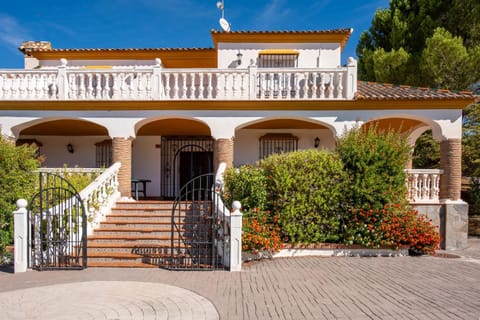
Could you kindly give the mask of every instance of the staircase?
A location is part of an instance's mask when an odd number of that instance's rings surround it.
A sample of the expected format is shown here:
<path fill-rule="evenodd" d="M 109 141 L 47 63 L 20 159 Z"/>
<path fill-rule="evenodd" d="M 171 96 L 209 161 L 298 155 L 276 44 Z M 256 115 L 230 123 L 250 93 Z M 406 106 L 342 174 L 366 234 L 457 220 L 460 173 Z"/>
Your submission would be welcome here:
<path fill-rule="evenodd" d="M 88 239 L 87 246 L 88 267 L 111 267 L 156 268 L 167 265 L 170 258 L 171 236 L 171 209 L 174 202 L 164 201 L 138 201 L 134 202 L 117 202 L 112 211 Z"/>
<path fill-rule="evenodd" d="M 178 203 L 175 212 L 175 230 L 173 238 L 173 261 L 172 257 L 172 213 L 173 201 L 138 201 L 134 202 L 117 202 L 112 211 L 87 240 L 87 267 L 117 267 L 140 268 L 154 268 L 163 267 L 171 269 L 214 269 L 220 267 L 218 254 L 212 248 L 212 219 L 208 216 L 211 211 L 211 201 L 185 201 Z"/>

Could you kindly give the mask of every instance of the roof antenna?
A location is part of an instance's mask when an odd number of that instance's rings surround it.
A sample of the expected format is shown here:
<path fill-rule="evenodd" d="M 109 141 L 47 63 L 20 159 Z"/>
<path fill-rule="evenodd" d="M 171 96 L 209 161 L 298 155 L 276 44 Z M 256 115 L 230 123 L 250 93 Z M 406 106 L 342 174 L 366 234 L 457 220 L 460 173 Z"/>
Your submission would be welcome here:
<path fill-rule="evenodd" d="M 216 3 L 217 8 L 222 11 L 222 16 L 219 20 L 219 23 L 223 31 L 228 32 L 231 30 L 230 24 L 224 17 L 224 0 L 221 0 Z"/>

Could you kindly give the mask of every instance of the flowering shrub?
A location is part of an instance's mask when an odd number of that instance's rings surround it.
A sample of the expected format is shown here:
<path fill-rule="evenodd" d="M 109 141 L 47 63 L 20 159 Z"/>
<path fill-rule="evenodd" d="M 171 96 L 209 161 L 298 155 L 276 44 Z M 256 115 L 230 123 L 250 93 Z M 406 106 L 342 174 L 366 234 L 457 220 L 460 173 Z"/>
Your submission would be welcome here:
<path fill-rule="evenodd" d="M 359 244 L 368 247 L 386 247 L 397 249 L 403 246 L 407 246 L 414 252 L 422 254 L 433 254 L 439 246 L 440 238 L 437 227 L 433 226 L 430 220 L 416 211 L 405 207 L 401 205 L 387 205 L 381 209 L 353 209 L 344 226 L 345 230 L 345 242 L 349 244 Z"/>
<path fill-rule="evenodd" d="M 271 253 L 279 251 L 281 248 L 282 242 L 280 236 L 279 228 L 277 223 L 278 219 L 278 215 L 274 215 L 270 211 L 266 211 L 255 208 L 254 209 L 244 212 L 243 221 L 243 226 L 242 247 L 243 251 L 255 254 L 263 252 L 267 252 Z"/>

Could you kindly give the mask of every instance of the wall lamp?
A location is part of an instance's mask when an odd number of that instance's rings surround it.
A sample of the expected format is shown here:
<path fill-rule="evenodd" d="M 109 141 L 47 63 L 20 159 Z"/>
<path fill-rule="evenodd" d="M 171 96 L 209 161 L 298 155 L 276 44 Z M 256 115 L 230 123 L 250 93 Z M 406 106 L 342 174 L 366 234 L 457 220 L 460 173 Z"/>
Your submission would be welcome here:
<path fill-rule="evenodd" d="M 237 54 L 237 65 L 241 65 L 243 56 L 243 54 L 239 51 Z"/>
<path fill-rule="evenodd" d="M 317 136 L 314 140 L 314 147 L 317 148 L 318 148 L 320 144 L 320 140 Z"/>
<path fill-rule="evenodd" d="M 69 143 L 66 147 L 68 152 L 73 154 L 74 153 L 74 149 L 72 144 Z"/>

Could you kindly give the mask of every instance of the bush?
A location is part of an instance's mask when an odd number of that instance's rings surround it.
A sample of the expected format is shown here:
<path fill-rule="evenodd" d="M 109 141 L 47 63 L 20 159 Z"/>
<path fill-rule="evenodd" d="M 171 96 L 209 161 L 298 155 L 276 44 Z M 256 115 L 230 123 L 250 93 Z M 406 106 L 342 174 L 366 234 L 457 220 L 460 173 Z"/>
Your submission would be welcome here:
<path fill-rule="evenodd" d="M 480 178 L 476 177 L 472 177 L 470 185 L 469 200 L 469 215 L 480 215 Z"/>
<path fill-rule="evenodd" d="M 244 210 L 250 210 L 256 208 L 265 209 L 267 205 L 267 179 L 262 168 L 256 166 L 246 165 L 239 168 L 231 168 L 226 170 L 225 175 L 225 192 L 224 197 L 228 203 L 235 200 L 240 201 Z"/>
<path fill-rule="evenodd" d="M 28 200 L 33 196 L 35 188 L 34 182 L 36 177 L 31 172 L 39 167 L 39 162 L 36 158 L 36 150 L 34 147 L 24 146 L 16 147 L 4 138 L 0 136 L 0 176 L 2 180 L 0 184 L 0 254 L 5 251 L 5 247 L 13 242 L 13 217 L 12 213 L 16 208 L 16 201 L 20 198 L 24 198 Z"/>
<path fill-rule="evenodd" d="M 351 208 L 376 209 L 382 209 L 386 204 L 395 203 L 405 203 L 407 191 L 405 183 L 406 175 L 404 171 L 411 149 L 404 138 L 397 132 L 380 132 L 375 126 L 365 129 L 355 128 L 345 133 L 338 141 L 336 152 L 342 161 L 349 180 L 345 192 Z"/>
<path fill-rule="evenodd" d="M 243 217 L 243 225 L 242 229 L 243 233 L 242 240 L 242 247 L 243 251 L 251 253 L 255 255 L 260 253 L 265 254 L 265 253 L 270 254 L 278 251 L 281 249 L 282 243 L 280 236 L 279 227 L 277 223 L 278 219 L 278 215 L 274 215 L 269 211 L 261 210 L 255 207 L 254 209 L 245 211 Z"/>
<path fill-rule="evenodd" d="M 440 238 L 437 227 L 433 226 L 430 220 L 425 216 L 417 214 L 418 212 L 400 204 L 395 205 L 387 205 L 381 209 L 352 209 L 345 225 L 345 242 L 348 244 L 359 244 L 370 248 L 386 247 L 394 249 L 407 246 L 414 252 L 422 254 L 427 254 L 434 253 L 439 246 L 440 242 Z"/>
<path fill-rule="evenodd" d="M 299 243 L 335 242 L 339 240 L 339 233 L 341 221 L 340 215 L 345 201 L 344 186 L 345 178 L 341 160 L 335 155 L 326 151 L 308 150 L 269 156 L 261 164 L 267 176 L 268 199 L 273 212 L 279 214 L 279 224 L 283 239 L 288 242 Z"/>

